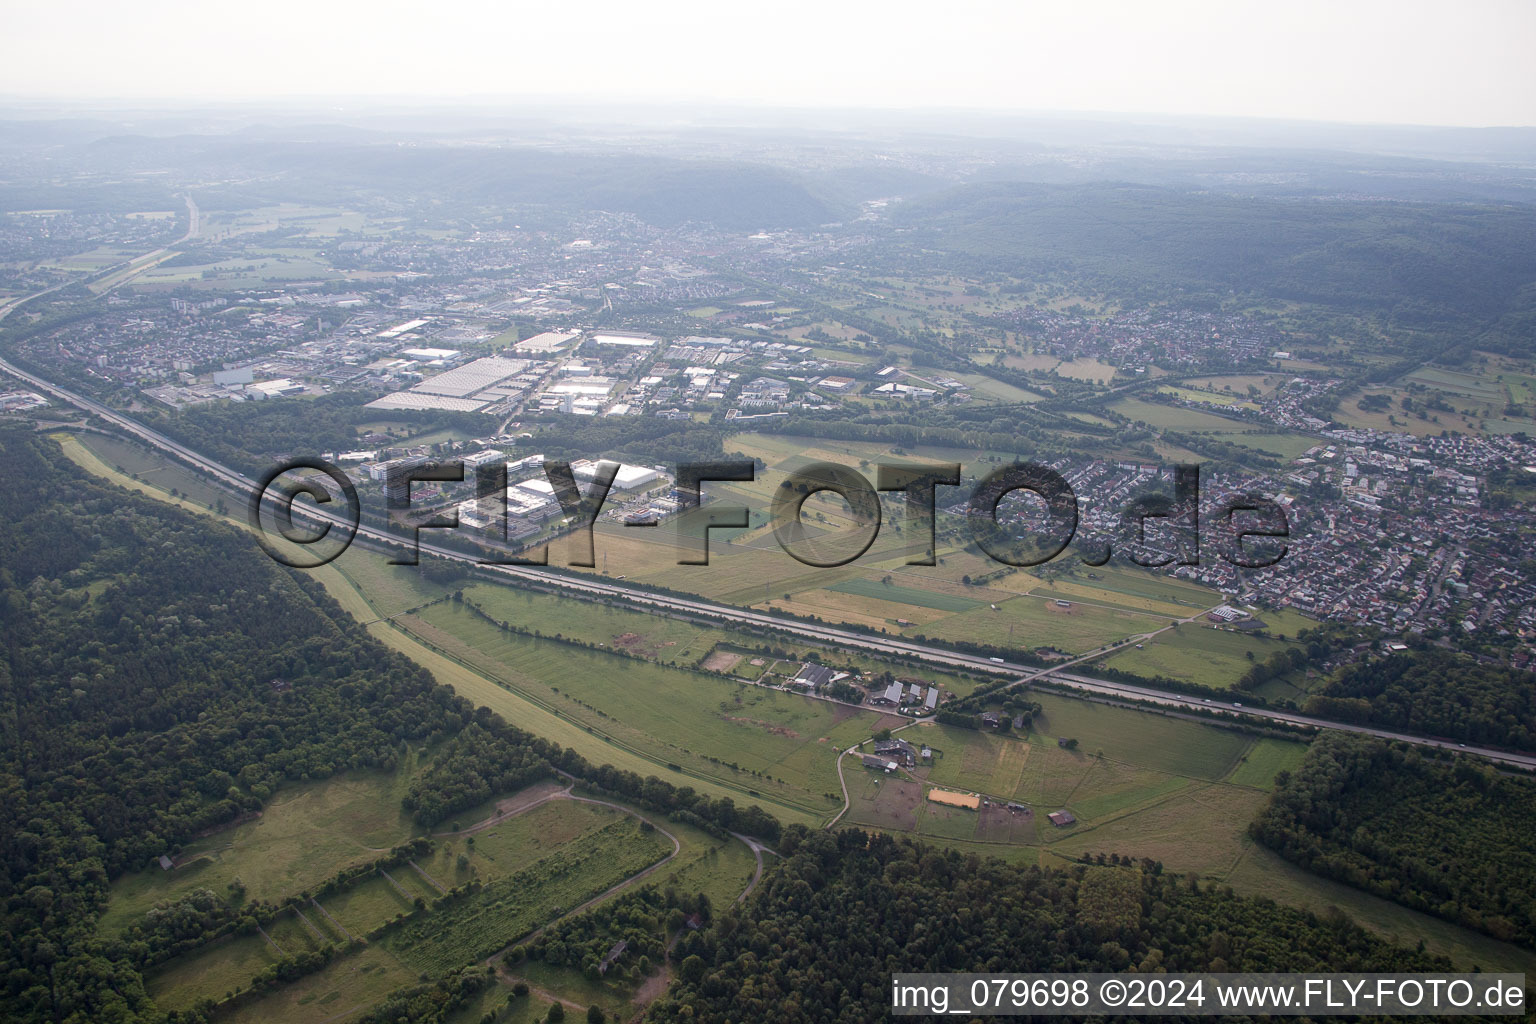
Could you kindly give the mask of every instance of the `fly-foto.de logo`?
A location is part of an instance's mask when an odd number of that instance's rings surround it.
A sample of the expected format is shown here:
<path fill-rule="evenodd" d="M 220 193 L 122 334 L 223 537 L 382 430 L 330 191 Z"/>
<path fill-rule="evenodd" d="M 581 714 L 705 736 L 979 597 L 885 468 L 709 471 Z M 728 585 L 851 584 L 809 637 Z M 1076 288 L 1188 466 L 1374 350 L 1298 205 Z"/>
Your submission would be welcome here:
<path fill-rule="evenodd" d="M 377 528 L 364 527 L 358 490 L 343 471 L 322 459 L 297 459 L 271 469 L 260 481 L 249 503 L 249 519 L 272 557 L 294 567 L 316 567 L 337 558 L 359 534 L 403 548 L 392 564 L 417 564 L 423 531 L 459 531 L 484 551 L 471 557 L 481 564 L 547 565 L 550 533 L 571 537 L 570 566 L 594 567 L 593 527 L 607 506 L 620 463 L 592 462 L 584 487 L 570 461 L 543 461 L 544 488 L 560 514 L 533 532 L 533 542 L 513 549 L 515 515 L 509 507 L 506 463 L 473 466 L 474 506 L 483 517 L 473 529 L 461 523 L 457 501 L 440 508 L 413 500 L 413 485 L 463 484 L 469 476 L 462 460 L 422 461 L 389 468 L 384 487 L 384 517 Z M 763 510 L 708 497 L 709 484 L 755 483 L 757 466 L 749 460 L 678 463 L 666 503 L 680 526 L 675 535 L 679 565 L 709 565 L 711 531 L 752 527 L 754 511 L 766 511 L 770 534 L 784 552 L 807 566 L 829 568 L 846 565 L 867 553 L 880 534 L 884 514 L 881 493 L 892 494 L 900 505 L 909 566 L 936 564 L 939 488 L 960 486 L 963 466 L 953 463 L 885 462 L 874 465 L 874 480 L 850 466 L 827 462 L 808 464 L 785 475 Z M 1241 493 L 1202 503 L 1199 465 L 1173 466 L 1173 492 L 1145 494 L 1128 501 L 1117 515 L 1113 539 L 1097 539 L 1078 545 L 1077 556 L 1089 565 L 1103 565 L 1117 552 L 1142 566 L 1199 565 L 1206 533 L 1217 557 L 1240 568 L 1268 568 L 1285 556 L 1290 530 L 1284 507 L 1266 495 Z M 987 557 L 1007 566 L 1032 567 L 1059 557 L 1079 535 L 1079 500 L 1068 481 L 1052 467 L 1020 461 L 996 468 L 977 480 L 964 504 L 949 501 L 945 508 L 960 509 L 968 539 Z M 848 526 L 833 530 L 807 524 L 804 505 L 812 496 L 828 492 L 842 497 Z M 656 527 L 663 517 L 643 514 L 620 519 L 625 527 Z M 287 545 L 274 544 L 270 522 Z"/>

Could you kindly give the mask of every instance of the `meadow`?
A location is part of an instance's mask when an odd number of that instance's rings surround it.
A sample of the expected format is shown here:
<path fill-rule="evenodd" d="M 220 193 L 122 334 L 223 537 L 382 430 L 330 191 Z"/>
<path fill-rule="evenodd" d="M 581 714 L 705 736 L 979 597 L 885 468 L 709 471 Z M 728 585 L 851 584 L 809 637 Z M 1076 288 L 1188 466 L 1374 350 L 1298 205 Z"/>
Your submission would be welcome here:
<path fill-rule="evenodd" d="M 182 866 L 168 873 L 155 866 L 114 881 L 107 907 L 97 926 L 103 935 L 116 935 L 161 900 L 173 899 L 195 888 L 207 888 L 221 894 L 236 877 L 243 882 L 250 898 L 274 900 L 318 884 L 344 866 L 374 860 L 390 847 L 418 833 L 402 809 L 401 799 L 414 771 L 414 756 L 396 774 L 354 773 L 323 781 L 286 785 L 266 804 L 259 818 L 215 833 L 188 845 L 177 860 Z"/>
<path fill-rule="evenodd" d="M 836 789 L 834 755 L 819 758 L 802 753 L 807 744 L 813 751 L 834 725 L 854 715 L 873 723 L 877 714 L 610 653 L 503 631 L 466 609 L 442 603 L 400 620 L 404 627 L 468 661 L 472 666 L 564 718 L 650 760 L 654 766 L 675 764 L 688 773 L 752 791 L 771 804 L 812 814 L 826 813 L 830 802 L 823 794 Z"/>
<path fill-rule="evenodd" d="M 321 970 L 279 987 L 256 998 L 243 1000 L 219 1013 L 220 1024 L 271 1024 L 274 1020 L 287 1024 L 316 1024 L 351 1017 L 398 988 L 418 983 L 417 973 L 382 946 L 373 945 L 357 953 L 338 958 Z M 208 985 L 205 990 L 211 992 L 215 989 Z"/>
<path fill-rule="evenodd" d="M 411 920 L 382 941 L 402 961 L 421 972 L 434 975 L 488 957 L 543 924 L 576 907 L 671 853 L 671 843 L 657 831 L 645 831 L 634 818 L 626 816 L 563 844 L 534 863 L 488 883 L 480 892 L 462 897 L 424 917 Z"/>
<path fill-rule="evenodd" d="M 215 941 L 196 953 L 180 957 L 145 977 L 146 990 L 163 1010 L 189 1009 L 205 998 L 219 999 L 239 988 L 247 987 L 254 976 L 278 961 L 278 953 L 260 933 L 246 936 L 231 936 Z"/>
<path fill-rule="evenodd" d="M 918 782 L 865 769 L 855 761 L 845 761 L 852 803 L 847 821 L 996 849 L 1006 843 L 1065 853 L 1069 849 L 1153 850 L 1190 870 L 1207 871 L 1229 866 L 1248 819 L 1210 815 L 1210 807 L 1258 806 L 1275 773 L 1298 762 L 1306 747 L 1298 743 L 1253 738 L 1207 724 L 1037 692 L 1042 709 L 1027 736 L 924 722 L 902 732 L 908 740 L 931 747 L 932 762 L 915 770 Z M 1171 822 L 1226 832 L 1222 853 L 1164 848 L 1162 840 Z M 944 807 L 922 798 L 925 783 L 983 796 L 992 802 L 978 811 Z M 1067 808 L 1079 820 L 1060 830 L 1045 820 L 1046 813 Z M 999 807 L 1007 802 L 1025 805 L 1030 813 Z M 1076 739 L 1071 750 L 1057 741 Z"/>
<path fill-rule="evenodd" d="M 1063 598 L 1026 595 L 1008 599 L 996 605 L 950 616 L 907 632 L 919 632 L 933 640 L 962 640 L 1015 649 L 1027 649 L 1045 646 L 1076 654 L 1159 629 L 1168 624 L 1167 619 L 1143 613 L 1125 611 L 1075 600 L 1066 608 L 1055 603 Z"/>
<path fill-rule="evenodd" d="M 1216 688 L 1229 688 L 1257 662 L 1262 662 L 1274 653 L 1297 645 L 1242 631 L 1213 627 L 1205 622 L 1187 623 L 1145 641 L 1142 650 L 1127 646 L 1104 660 L 1106 666 L 1133 672 L 1145 676 L 1163 676 L 1180 681 Z"/>
<path fill-rule="evenodd" d="M 1168 429 L 1182 432 L 1205 431 L 1226 432 L 1245 426 L 1241 421 L 1189 408 L 1148 402 L 1137 398 L 1123 398 L 1110 405 L 1110 409 L 1134 421 L 1139 421 L 1157 429 Z"/>

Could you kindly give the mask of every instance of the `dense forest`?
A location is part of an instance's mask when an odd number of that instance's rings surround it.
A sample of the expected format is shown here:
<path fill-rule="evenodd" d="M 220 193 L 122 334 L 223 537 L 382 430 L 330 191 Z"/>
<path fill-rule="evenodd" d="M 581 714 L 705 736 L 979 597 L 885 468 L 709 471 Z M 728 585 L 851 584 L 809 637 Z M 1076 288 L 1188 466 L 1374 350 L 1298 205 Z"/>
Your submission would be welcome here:
<path fill-rule="evenodd" d="M 1094 863 L 1060 870 L 1021 866 L 859 830 L 811 833 L 795 825 L 781 842 L 785 863 L 766 878 L 742 912 L 734 908 L 719 914 L 715 928 L 687 935 L 676 949 L 679 981 L 649 1016 L 663 1022 L 777 1021 L 785 1024 L 871 1021 L 888 1016 L 892 971 L 1406 971 L 1447 969 L 1433 957 L 1388 945 L 1342 919 L 1325 921 L 1305 912 L 1165 874 L 1157 863 Z"/>
<path fill-rule="evenodd" d="M 1341 669 L 1318 694 L 1307 700 L 1305 711 L 1340 720 L 1362 722 L 1465 742 L 1536 751 L 1536 673 L 1482 662 L 1472 655 L 1426 646 L 1387 657 L 1350 664 Z"/>
<path fill-rule="evenodd" d="M 1536 854 L 1530 841 L 1536 834 L 1536 781 L 1499 774 L 1490 766 L 1461 757 L 1452 764 L 1430 759 L 1414 748 L 1340 733 L 1326 733 L 1313 743 L 1305 761 L 1295 773 L 1281 773 L 1273 799 L 1251 827 L 1254 837 L 1305 868 L 1395 901 L 1527 947 L 1536 946 Z"/>

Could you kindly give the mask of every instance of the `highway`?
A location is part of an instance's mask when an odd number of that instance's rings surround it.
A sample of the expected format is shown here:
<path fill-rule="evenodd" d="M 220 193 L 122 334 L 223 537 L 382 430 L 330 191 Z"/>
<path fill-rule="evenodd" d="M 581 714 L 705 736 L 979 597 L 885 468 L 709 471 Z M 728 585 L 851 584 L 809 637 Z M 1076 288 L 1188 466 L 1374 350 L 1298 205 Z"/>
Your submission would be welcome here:
<path fill-rule="evenodd" d="M 751 609 L 718 604 L 706 600 L 658 594 L 618 582 L 559 574 L 536 567 L 480 565 L 472 556 L 422 540 L 419 549 L 437 557 L 470 563 L 486 573 L 569 593 L 620 601 L 638 608 L 714 618 L 794 635 L 822 644 L 908 658 L 948 669 L 964 669 L 1012 678 L 1017 686 L 1038 680 L 1116 699 L 1153 703 L 1168 708 L 1232 716 L 1255 722 L 1347 731 L 1429 747 L 1475 754 L 1498 763 L 1536 771 L 1536 756 L 1482 747 L 1465 747 L 1455 742 L 1376 728 L 1328 721 L 1284 711 L 1227 704 L 1154 688 L 1094 678 L 1066 671 L 1077 663 L 1103 655 L 1103 648 L 1073 660 L 1042 668 L 960 652 L 940 646 L 782 618 Z M 111 423 L 132 436 L 200 470 L 249 501 L 256 482 L 98 402 L 65 389 L 0 359 L 0 369 L 41 391 Z M 327 508 L 295 503 L 295 511 L 350 529 L 350 522 Z M 361 524 L 358 536 L 381 544 L 399 544 L 401 539 L 376 528 Z M 22 299 L 0 310 L 0 318 L 27 300 Z"/>

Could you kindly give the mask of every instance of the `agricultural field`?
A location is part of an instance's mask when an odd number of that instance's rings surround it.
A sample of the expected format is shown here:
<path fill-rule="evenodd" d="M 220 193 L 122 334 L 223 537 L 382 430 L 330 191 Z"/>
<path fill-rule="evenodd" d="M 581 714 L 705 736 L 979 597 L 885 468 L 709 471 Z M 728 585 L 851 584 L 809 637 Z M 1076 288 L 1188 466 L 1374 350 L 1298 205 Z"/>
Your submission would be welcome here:
<path fill-rule="evenodd" d="M 1054 372 L 1059 376 L 1097 383 L 1103 385 L 1108 384 L 1117 372 L 1115 366 L 1093 358 L 1079 358 L 1073 360 L 1063 361 L 1054 368 Z"/>
<path fill-rule="evenodd" d="M 1133 647 L 1122 648 L 1103 662 L 1106 666 L 1148 676 L 1159 676 L 1215 688 L 1231 687 L 1256 662 L 1262 662 L 1274 653 L 1296 645 L 1238 630 L 1214 627 L 1202 622 L 1186 624 L 1148 639 L 1141 650 Z"/>
<path fill-rule="evenodd" d="M 167 492 L 174 490 L 205 507 L 214 506 L 222 500 L 231 508 L 234 504 L 226 493 L 192 472 L 141 446 L 125 439 L 86 432 L 55 435 L 68 455 L 73 447 L 83 448 L 106 466 Z"/>
<path fill-rule="evenodd" d="M 1185 400 L 1220 407 L 1232 407 L 1248 410 L 1255 410 L 1259 407 L 1245 397 L 1205 390 L 1190 386 L 1172 385 L 1165 385 L 1157 389 L 1157 393 L 1169 395 Z"/>
<path fill-rule="evenodd" d="M 1205 431 L 1226 432 L 1246 426 L 1240 421 L 1193 409 L 1148 402 L 1135 398 L 1123 398 L 1108 407 L 1115 412 L 1158 429 L 1169 429 L 1181 432 Z"/>
<path fill-rule="evenodd" d="M 439 599 L 449 592 L 448 587 L 427 579 L 419 566 L 390 565 L 384 554 L 360 547 L 347 549 L 334 563 L 375 611 L 375 615 L 362 619 L 365 623 L 376 617 L 392 616 Z"/>
<path fill-rule="evenodd" d="M 1420 437 L 1439 434 L 1446 426 L 1427 418 L 1420 420 L 1416 413 L 1403 411 L 1400 402 L 1411 395 L 1407 390 L 1393 387 L 1375 386 L 1342 400 L 1332 417 L 1347 426 L 1391 432 L 1409 433 Z M 1360 407 L 1361 400 L 1371 395 L 1385 395 L 1391 404 L 1387 410 L 1379 411 Z"/>
<path fill-rule="evenodd" d="M 984 602 L 955 595 L 890 583 L 883 583 L 865 578 L 856 578 L 825 588 L 829 592 L 873 599 L 885 602 L 948 612 L 965 612 L 979 607 Z"/>
<path fill-rule="evenodd" d="M 272 249 L 239 255 L 235 258 L 203 264 L 188 264 L 185 257 L 169 259 L 145 270 L 137 276 L 135 287 L 140 289 L 157 288 L 188 287 L 200 289 L 257 287 L 277 282 L 286 283 L 332 279 L 340 276 L 330 265 L 306 249 Z"/>
<path fill-rule="evenodd" d="M 484 705 L 524 729 L 574 750 L 596 764 L 607 764 L 643 775 L 663 775 L 670 767 L 627 747 L 594 726 L 585 726 L 563 714 L 556 702 L 542 703 L 527 696 L 538 688 L 526 686 L 526 677 L 513 673 L 452 634 L 415 620 L 410 633 L 399 625 L 377 622 L 368 628 L 377 639 L 431 671 L 436 678 L 479 707 Z M 739 804 L 760 804 L 787 822 L 815 823 L 820 815 L 754 794 L 745 783 L 730 786 L 709 775 L 684 771 L 685 784 L 714 798 L 729 797 Z M 326 573 L 327 566 L 315 575 L 354 614 L 365 614 L 368 606 L 339 572 Z M 361 608 L 350 607 L 347 600 L 355 601 Z"/>
<path fill-rule="evenodd" d="M 1195 390 L 1232 397 L 1250 398 L 1249 388 L 1256 389 L 1260 397 L 1271 393 L 1281 384 L 1289 379 L 1289 375 L 1274 373 L 1251 373 L 1195 377 L 1184 379 L 1180 386 Z"/>
<path fill-rule="evenodd" d="M 430 857 L 417 859 L 416 863 L 430 875 L 449 888 L 477 878 L 486 881 L 509 876 L 586 833 L 627 818 L 626 814 L 609 807 L 561 798 L 556 798 L 466 835 L 447 835 L 436 837 L 436 846 Z M 477 821 L 467 813 L 459 816 L 461 826 L 470 827 Z M 460 869 L 455 862 L 459 856 L 465 857 L 466 865 Z"/>
<path fill-rule="evenodd" d="M 746 889 L 755 872 L 756 861 L 750 849 L 738 840 L 723 841 L 670 821 L 665 826 L 684 842 L 684 850 L 671 862 L 645 881 L 664 887 L 671 886 L 684 893 L 704 892 L 714 907 L 725 907 L 735 902 Z M 697 833 L 692 843 L 684 832 Z"/>
<path fill-rule="evenodd" d="M 1515 360 L 1492 353 L 1478 353 L 1477 358 L 1464 366 L 1455 369 L 1435 366 L 1422 367 L 1395 382 L 1418 404 L 1436 400 L 1450 406 L 1452 411 L 1427 409 L 1429 425 L 1441 429 L 1455 429 L 1491 433 L 1509 433 L 1536 429 L 1536 371 L 1529 361 Z M 1422 424 L 1415 413 L 1398 412 L 1398 418 Z M 1510 407 L 1518 409 L 1519 415 L 1508 415 Z"/>
<path fill-rule="evenodd" d="M 1144 613 L 1129 612 L 1079 601 L 1069 601 L 1065 608 L 1056 602 L 1067 599 L 1028 595 L 1008 599 L 996 605 L 996 610 L 989 606 L 949 616 L 913 631 L 935 640 L 961 640 L 1019 649 L 1049 646 L 1075 654 L 1157 630 L 1168 624 L 1168 619 Z"/>
<path fill-rule="evenodd" d="M 293 203 L 283 203 L 275 205 L 241 210 L 202 210 L 200 239 L 206 242 L 227 240 L 241 234 L 270 232 L 283 228 L 300 228 L 305 235 L 314 238 L 329 238 L 344 230 L 356 233 L 378 233 L 387 226 L 387 222 L 371 221 L 364 214 L 335 207 L 311 206 Z"/>
<path fill-rule="evenodd" d="M 1006 367 L 1037 373 L 1049 373 L 1062 363 L 1059 357 L 1047 354 L 1027 353 L 1025 354 L 1009 354 L 1002 357 L 1001 361 Z"/>
<path fill-rule="evenodd" d="M 1318 444 L 1317 439 L 1305 435 L 1279 432 L 1258 431 L 1250 430 L 1213 431 L 1205 435 L 1216 441 L 1257 450 L 1285 460 L 1294 460 Z"/>
<path fill-rule="evenodd" d="M 1153 570 L 1112 562 L 1098 568 L 1075 564 L 1054 579 L 1056 589 L 1071 583 L 1093 587 L 1098 593 L 1081 592 L 1085 599 L 1140 610 L 1178 609 L 1178 617 L 1185 617 L 1194 612 L 1206 610 L 1224 602 L 1220 592 Z"/>

